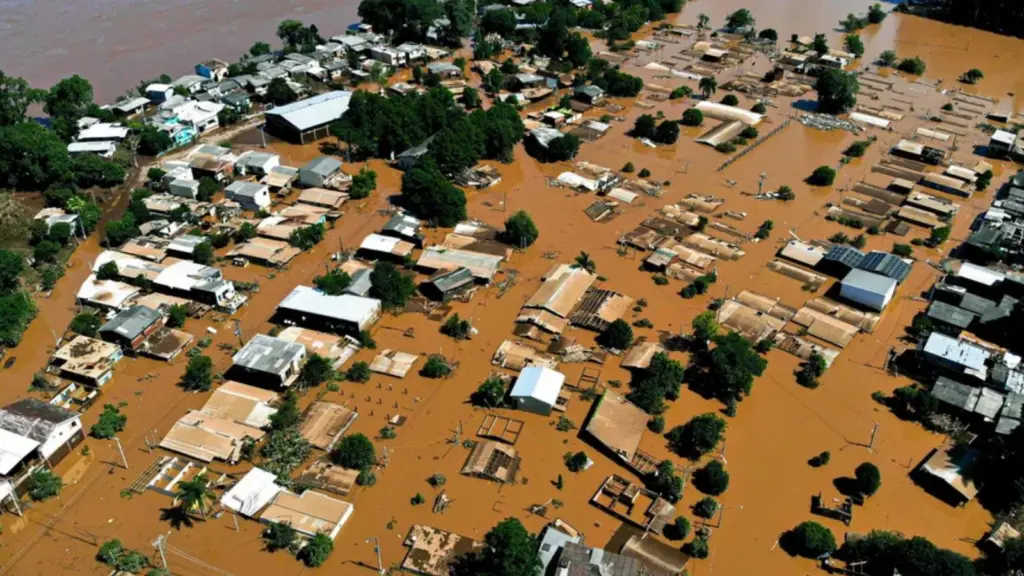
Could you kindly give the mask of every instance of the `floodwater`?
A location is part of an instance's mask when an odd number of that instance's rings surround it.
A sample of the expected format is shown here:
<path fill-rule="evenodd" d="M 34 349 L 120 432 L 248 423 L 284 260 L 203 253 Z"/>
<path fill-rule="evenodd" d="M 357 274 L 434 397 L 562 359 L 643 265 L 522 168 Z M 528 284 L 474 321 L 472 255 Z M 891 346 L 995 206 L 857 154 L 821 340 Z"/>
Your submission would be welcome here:
<path fill-rule="evenodd" d="M 650 304 L 627 319 L 650 318 L 655 327 L 635 330 L 639 337 L 689 331 L 690 320 L 713 299 L 748 289 L 779 298 L 795 308 L 812 296 L 792 280 L 763 267 L 792 233 L 806 240 L 823 239 L 844 228 L 821 217 L 825 202 L 840 203 L 841 191 L 810 188 L 801 182 L 817 165 L 838 165 L 841 151 L 858 137 L 844 132 L 819 132 L 794 123 L 723 173 L 715 170 L 726 157 L 692 141 L 698 130 L 685 130 L 677 145 L 651 150 L 624 135 L 639 114 L 659 112 L 677 119 L 690 102 L 661 102 L 648 109 L 623 101 L 623 118 L 603 140 L 583 146 L 578 159 L 617 169 L 629 161 L 652 172 L 652 180 L 669 181 L 663 198 L 644 198 L 607 223 L 593 223 L 582 213 L 594 197 L 547 186 L 545 179 L 571 167 L 536 164 L 519 147 L 514 164 L 497 165 L 504 179 L 495 188 L 467 193 L 469 216 L 498 225 L 514 210 L 528 210 L 542 232 L 536 244 L 504 265 L 519 272 L 517 283 L 502 296 L 492 287 L 453 307 L 480 331 L 472 340 L 458 343 L 438 333 L 439 324 L 417 314 L 384 317 L 374 331 L 378 346 L 418 354 L 441 353 L 460 364 L 450 380 L 427 380 L 412 372 L 402 381 L 375 374 L 368 384 L 344 383 L 324 398 L 359 410 L 353 430 L 374 437 L 395 412 L 408 417 L 395 439 L 377 442 L 388 449 L 389 462 L 374 487 L 356 489 L 349 497 L 356 510 L 336 540 L 335 554 L 318 573 L 372 575 L 377 559 L 368 538 L 379 537 L 384 567 L 400 564 L 405 552 L 401 542 L 413 523 L 424 523 L 478 539 L 501 518 L 516 516 L 534 533 L 557 516 L 584 532 L 590 545 L 603 546 L 620 523 L 587 501 L 610 473 L 636 477 L 583 442 L 576 432 L 556 432 L 553 418 L 505 411 L 527 423 L 517 445 L 523 459 L 520 484 L 505 486 L 459 475 L 468 450 L 447 442 L 460 427 L 463 439 L 472 438 L 486 412 L 468 405 L 469 394 L 491 373 L 490 356 L 511 335 L 514 318 L 552 262 L 570 262 L 581 249 L 591 253 L 605 286 Z M 886 355 L 924 303 L 919 296 L 938 275 L 927 263 L 943 257 L 939 251 L 916 248 L 917 263 L 873 334 L 859 334 L 823 377 L 821 387 L 811 391 L 795 384 L 796 359 L 778 350 L 768 353 L 769 367 L 729 423 L 725 445 L 731 484 L 721 500 L 727 508 L 712 537 L 710 558 L 690 564 L 689 574 L 801 574 L 815 571 L 810 561 L 791 558 L 775 545 L 781 532 L 809 518 L 810 496 L 838 497 L 833 481 L 867 460 L 881 468 L 884 486 L 857 512 L 849 531 L 887 529 L 926 536 L 939 545 L 971 556 L 991 517 L 976 503 L 953 509 L 916 487 L 907 474 L 943 438 L 897 418 L 869 398 L 874 390 L 886 392 L 910 382 L 881 370 Z M 262 552 L 259 523 L 241 519 L 237 530 L 229 515 L 184 527 L 170 527 L 160 514 L 172 501 L 152 491 L 129 498 L 121 492 L 161 454 L 146 449 L 145 436 L 161 438 L 184 411 L 201 406 L 207 395 L 185 393 L 175 386 L 187 360 L 182 356 L 169 365 L 146 359 L 123 359 L 99 401 L 125 404 L 128 426 L 121 436 L 129 466 L 125 471 L 113 444 L 88 438 L 89 455 L 72 454 L 58 468 L 70 484 L 60 498 L 33 506 L 22 520 L 7 514 L 0 549 L 0 575 L 106 574 L 94 559 L 97 544 L 114 537 L 158 562 L 151 541 L 169 532 L 167 560 L 175 574 L 301 573 L 301 565 L 286 554 Z M 747 254 L 737 262 L 720 262 L 718 283 L 703 298 L 679 298 L 680 281 L 659 287 L 639 267 L 643 254 L 618 255 L 615 240 L 662 206 L 695 192 L 723 197 L 725 210 L 747 213 L 745 220 L 721 220 L 748 233 L 768 218 L 776 225 L 770 240 L 742 245 Z M 233 280 L 259 280 L 262 288 L 238 314 L 244 339 L 271 330 L 268 318 L 276 304 L 297 284 L 307 284 L 328 265 L 330 252 L 352 246 L 383 223 L 389 196 L 400 192 L 400 173 L 375 160 L 379 188 L 369 199 L 345 205 L 345 214 L 320 245 L 302 254 L 283 272 L 225 266 L 224 274 Z M 931 32 L 951 42 L 962 34 L 988 47 L 972 65 L 985 69 L 986 79 L 975 89 L 995 98 L 1022 81 L 1009 73 L 1009 61 L 991 50 L 1021 51 L 1022 42 L 894 15 L 877 30 L 864 31 L 870 55 L 890 46 L 917 46 L 937 77 L 953 78 L 965 61 L 939 62 L 950 48 L 931 47 L 926 56 L 921 38 Z M 3 374 L 0 403 L 24 396 L 31 374 L 45 365 L 55 339 L 75 314 L 74 294 L 99 250 L 95 235 L 74 253 L 72 266 L 49 298 L 39 299 L 40 313 L 13 354 L 19 361 Z M 850 2 L 760 2 L 759 25 L 807 34 L 830 27 L 852 8 Z M 922 123 L 910 113 L 891 133 L 881 132 L 866 156 L 840 169 L 837 187 L 861 180 L 893 141 Z M 218 372 L 228 369 L 237 340 L 226 317 L 215 315 L 185 325 L 199 338 L 210 326 L 218 331 L 208 351 Z M 668 428 L 722 407 L 685 390 L 666 412 Z M 951 243 L 963 238 L 973 217 L 992 200 L 987 193 L 962 202 Z M 444 473 L 452 503 L 442 516 L 429 511 L 435 493 L 425 480 L 434 473 Z M 764 173 L 766 190 L 788 183 L 797 194 L 794 202 L 759 201 L 750 196 Z M 716 18 L 742 5 L 740 1 L 701 2 L 688 6 L 681 18 L 690 22 L 703 10 Z M 320 154 L 315 145 L 300 147 L 274 142 L 283 164 L 298 165 Z M 671 455 L 659 435 L 646 434 L 640 448 L 685 468 L 696 464 Z M 583 449 L 596 463 L 589 470 L 571 475 L 562 464 L 562 454 Z M 602 386 L 630 380 L 613 357 L 600 369 Z M 761 132 L 785 122 L 793 99 L 779 98 Z M 590 404 L 574 394 L 566 416 L 582 426 Z M 966 161 L 983 137 L 976 133 L 960 141 L 956 159 Z M 542 519 L 527 512 L 529 506 L 555 499 L 565 502 Z M 869 236 L 868 249 L 887 249 L 910 238 Z M 689 485 L 677 509 L 683 516 L 702 495 Z M 805 461 L 826 449 L 833 455 L 829 466 L 813 470 Z M 203 54 L 182 56 L 183 66 L 213 50 L 198 41 L 180 44 Z M 933 91 L 921 98 L 920 107 L 935 109 L 945 99 Z M 560 368 L 571 382 L 579 380 L 583 364 L 563 364 Z M 835 521 L 818 518 L 841 538 L 847 528 Z M 245 18 L 265 20 L 267 14 L 247 5 Z M 626 69 L 672 88 L 678 81 L 654 80 L 652 72 Z M 224 45 L 240 50 L 257 37 L 246 37 Z M 570 335 L 589 345 L 592 334 L 574 329 Z M 412 506 L 408 499 L 422 492 L 428 504 Z M 88 428 L 99 415 L 95 407 L 83 416 Z M 126 87 L 149 72 L 126 73 Z M 864 447 L 877 423 L 878 432 L 872 451 Z M 247 20 L 207 19 L 235 27 Z M 215 471 L 244 471 L 247 467 L 214 466 Z M 562 492 L 552 484 L 560 473 L 566 481 Z M 1011 169 L 998 163 L 996 182 Z M 364 350 L 355 359 L 369 361 L 375 352 Z M 238 141 L 256 143 L 250 134 Z"/>

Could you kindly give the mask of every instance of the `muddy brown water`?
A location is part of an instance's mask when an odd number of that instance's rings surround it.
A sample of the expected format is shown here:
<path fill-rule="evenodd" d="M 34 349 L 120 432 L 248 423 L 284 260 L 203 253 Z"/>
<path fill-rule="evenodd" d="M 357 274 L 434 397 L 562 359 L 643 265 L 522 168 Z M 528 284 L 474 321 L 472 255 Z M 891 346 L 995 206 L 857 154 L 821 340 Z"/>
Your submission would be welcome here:
<path fill-rule="evenodd" d="M 577 434 L 556 432 L 553 418 L 503 411 L 527 422 L 517 446 L 523 458 L 522 483 L 505 487 L 458 475 L 468 451 L 446 441 L 460 425 L 470 439 L 486 412 L 466 403 L 470 393 L 491 373 L 490 356 L 511 331 L 516 314 L 552 262 L 568 262 L 583 249 L 596 261 L 604 286 L 650 302 L 643 312 L 627 318 L 650 318 L 655 328 L 636 330 L 638 336 L 689 330 L 689 321 L 713 299 L 749 288 L 796 307 L 811 297 L 796 282 L 763 267 L 791 232 L 804 240 L 823 239 L 844 228 L 822 219 L 822 205 L 842 200 L 839 190 L 810 188 L 801 182 L 817 165 L 837 165 L 842 150 L 858 137 L 844 132 L 819 132 L 795 123 L 721 174 L 715 170 L 726 157 L 692 140 L 701 130 L 687 129 L 676 145 L 652 150 L 623 135 L 639 114 L 660 112 L 677 119 L 689 102 L 664 102 L 648 110 L 623 101 L 625 121 L 599 142 L 583 145 L 579 158 L 617 170 L 627 161 L 652 171 L 652 179 L 672 181 L 662 198 L 642 198 L 612 221 L 595 225 L 582 212 L 594 197 L 547 186 L 546 181 L 570 166 L 536 164 L 519 147 L 514 164 L 497 165 L 504 178 L 495 188 L 467 193 L 470 216 L 498 225 L 515 209 L 531 212 L 541 231 L 539 242 L 504 265 L 521 273 L 515 286 L 500 298 L 492 287 L 453 307 L 480 331 L 472 340 L 457 343 L 438 334 L 438 324 L 421 315 L 385 316 L 374 331 L 379 346 L 424 355 L 439 352 L 461 363 L 453 379 L 431 381 L 412 373 L 403 380 L 374 375 L 368 384 L 344 384 L 325 398 L 359 409 L 353 430 L 375 437 L 390 413 L 408 416 L 396 439 L 379 442 L 389 450 L 390 465 L 378 473 L 378 485 L 349 495 L 356 511 L 337 539 L 335 553 L 320 573 L 371 574 L 377 560 L 368 538 L 379 537 L 385 567 L 402 562 L 402 540 L 413 523 L 424 523 L 479 539 L 499 519 L 515 515 L 536 533 L 547 520 L 526 513 L 528 506 L 559 498 L 565 506 L 548 511 L 584 532 L 591 545 L 605 545 L 620 523 L 587 502 L 608 474 L 634 475 L 584 443 Z M 780 351 L 769 352 L 769 368 L 729 424 L 725 447 L 732 483 L 721 499 L 727 509 L 712 539 L 711 557 L 690 565 L 690 574 L 813 573 L 812 562 L 790 558 L 774 544 L 781 532 L 808 518 L 811 495 L 838 496 L 832 480 L 849 474 L 864 460 L 881 468 L 884 487 L 856 513 L 851 532 L 886 529 L 927 536 L 937 544 L 971 556 L 991 517 L 976 503 L 952 509 L 911 483 L 907 474 L 942 438 L 896 418 L 869 398 L 872 391 L 888 392 L 910 380 L 887 376 L 881 368 L 886 354 L 924 303 L 919 296 L 938 276 L 926 261 L 942 258 L 939 251 L 916 249 L 919 261 L 873 333 L 856 336 L 813 391 L 795 385 L 796 359 Z M 237 532 L 229 516 L 172 529 L 160 514 L 172 501 L 151 491 L 128 499 L 120 493 L 162 452 L 146 450 L 144 435 L 162 436 L 186 409 L 200 407 L 208 395 L 184 393 L 176 385 L 187 360 L 183 356 L 168 364 L 145 359 L 124 359 L 103 391 L 101 402 L 127 402 L 128 427 L 121 435 L 130 469 L 120 468 L 116 449 L 108 442 L 89 439 L 90 455 L 72 454 L 58 468 L 70 485 L 59 498 L 33 506 L 22 519 L 6 514 L 0 544 L 0 574 L 106 574 L 94 558 L 97 543 L 115 537 L 158 562 L 150 541 L 170 530 L 168 560 L 175 574 L 299 573 L 302 567 L 286 554 L 262 552 L 259 523 L 240 519 Z M 719 281 L 706 296 L 689 300 L 679 298 L 680 281 L 658 287 L 639 266 L 642 255 L 618 256 L 615 240 L 662 206 L 693 192 L 725 197 L 724 209 L 748 214 L 744 221 L 723 220 L 748 233 L 768 218 L 777 225 L 769 241 L 744 244 L 745 258 L 719 264 Z M 299 256 L 284 273 L 256 267 L 223 269 L 231 280 L 260 280 L 262 288 L 237 315 L 245 338 L 269 331 L 271 310 L 296 284 L 307 284 L 327 267 L 330 252 L 353 245 L 384 223 L 388 196 L 399 193 L 401 174 L 374 160 L 379 185 L 372 197 L 345 205 L 345 215 L 319 246 Z M 23 397 L 32 373 L 44 366 L 56 338 L 75 314 L 74 295 L 100 249 L 95 234 L 73 254 L 71 267 L 49 298 L 39 298 L 40 313 L 13 354 L 19 361 L 2 375 L 1 402 Z M 1005 50 L 1020 50 L 1021 42 L 911 18 L 890 17 L 868 42 L 869 54 L 899 42 L 922 49 L 923 36 L 971 37 L 966 63 L 987 41 L 992 50 L 976 56 L 987 78 L 976 88 L 991 97 L 1014 88 L 1022 79 L 1010 72 Z M 828 27 L 853 8 L 839 3 L 784 2 L 753 7 L 761 25 L 788 30 L 787 23 L 801 22 L 801 34 Z M 922 123 L 911 113 L 890 132 L 882 132 L 865 157 L 841 168 L 837 187 L 861 180 L 894 141 Z M 230 367 L 231 347 L 239 345 L 225 316 L 189 321 L 185 328 L 200 337 L 210 327 L 218 331 L 208 352 L 220 372 Z M 669 428 L 720 406 L 685 390 L 665 414 Z M 988 192 L 965 201 L 952 233 L 954 241 L 965 238 L 970 221 L 992 200 Z M 434 492 L 425 479 L 440 471 L 453 502 L 443 516 L 429 512 Z M 285 164 L 298 165 L 320 154 L 316 147 L 271 143 Z M 798 198 L 789 203 L 753 199 L 761 173 L 769 190 L 788 183 Z M 741 3 L 730 0 L 723 3 L 694 2 L 681 17 L 689 22 L 702 10 L 718 20 Z M 562 465 L 563 453 L 584 449 L 596 462 L 590 470 L 572 475 Z M 695 464 L 671 455 L 660 437 L 647 433 L 640 447 L 683 468 Z M 792 100 L 778 99 L 761 133 L 785 121 Z M 600 369 L 602 382 L 629 380 L 613 358 Z M 590 404 L 574 395 L 567 416 L 581 426 Z M 955 158 L 967 161 L 983 137 L 976 133 L 963 140 Z M 962 65 L 929 61 L 930 70 L 952 79 Z M 812 470 L 805 461 L 825 449 L 833 455 L 829 466 Z M 702 496 L 689 485 L 678 510 L 692 519 L 688 508 Z M 868 237 L 869 250 L 909 240 L 887 236 Z M 561 366 L 570 382 L 580 378 L 582 364 Z M 936 108 L 945 98 L 931 92 L 919 105 Z M 872 452 L 864 447 L 876 422 L 880 428 Z M 818 518 L 840 537 L 847 529 L 837 522 Z M 429 503 L 413 507 L 408 500 L 419 491 Z M 571 335 L 591 344 L 594 335 L 574 329 Z M 1013 168 L 997 162 L 997 183 Z M 932 46 L 937 61 L 955 48 Z M 214 465 L 215 470 L 240 472 L 248 467 Z M 97 421 L 99 409 L 85 414 L 86 427 Z M 552 485 L 559 473 L 566 479 L 562 492 Z M 375 352 L 363 350 L 356 359 L 369 361 Z M 129 86 L 141 74 L 125 74 Z M 251 133 L 238 141 L 256 144 Z"/>

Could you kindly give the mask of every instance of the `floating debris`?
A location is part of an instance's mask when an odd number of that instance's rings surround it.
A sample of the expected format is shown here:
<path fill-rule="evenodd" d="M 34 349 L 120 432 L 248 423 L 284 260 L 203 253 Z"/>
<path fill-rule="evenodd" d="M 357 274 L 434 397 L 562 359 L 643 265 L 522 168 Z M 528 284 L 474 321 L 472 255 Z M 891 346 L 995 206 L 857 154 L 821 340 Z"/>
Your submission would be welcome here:
<path fill-rule="evenodd" d="M 819 114 L 803 114 L 797 119 L 800 123 L 806 126 L 822 130 L 830 131 L 839 129 L 848 131 L 855 134 L 861 133 L 861 129 L 852 122 L 840 119 L 829 115 Z"/>

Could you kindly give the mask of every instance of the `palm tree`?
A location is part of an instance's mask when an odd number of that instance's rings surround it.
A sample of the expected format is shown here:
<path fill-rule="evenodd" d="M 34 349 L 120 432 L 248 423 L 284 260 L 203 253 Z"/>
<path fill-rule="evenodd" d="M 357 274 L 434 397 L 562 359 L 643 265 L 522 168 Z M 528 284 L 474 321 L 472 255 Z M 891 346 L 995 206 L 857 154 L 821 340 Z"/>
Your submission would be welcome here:
<path fill-rule="evenodd" d="M 708 76 L 701 79 L 699 83 L 699 88 L 706 99 L 710 99 L 713 96 L 717 89 L 717 82 L 714 77 Z"/>
<path fill-rule="evenodd" d="M 178 483 L 178 489 L 175 495 L 175 503 L 185 514 L 189 514 L 194 509 L 198 508 L 201 517 L 205 519 L 206 510 L 215 497 L 215 493 L 209 489 L 209 484 L 205 474 L 201 474 L 190 480 L 182 481 Z"/>
<path fill-rule="evenodd" d="M 700 13 L 698 17 L 698 24 L 697 26 L 699 30 L 703 30 L 707 28 L 710 23 L 710 19 L 705 13 Z"/>
<path fill-rule="evenodd" d="M 596 264 L 587 252 L 581 251 L 579 255 L 575 259 L 575 261 L 572 267 L 586 270 L 588 272 L 593 273 L 596 269 Z"/>

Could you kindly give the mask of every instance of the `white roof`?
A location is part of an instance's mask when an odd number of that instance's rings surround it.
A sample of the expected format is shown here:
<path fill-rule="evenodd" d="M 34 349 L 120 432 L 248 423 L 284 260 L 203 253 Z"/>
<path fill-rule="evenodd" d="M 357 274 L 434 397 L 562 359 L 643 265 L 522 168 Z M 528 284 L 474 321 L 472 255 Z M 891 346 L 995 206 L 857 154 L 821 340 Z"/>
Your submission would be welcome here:
<path fill-rule="evenodd" d="M 522 370 L 513 387 L 511 393 L 511 398 L 526 397 L 533 398 L 549 405 L 554 406 L 558 398 L 565 379 L 564 374 L 546 367 L 530 366 Z"/>
<path fill-rule="evenodd" d="M 583 177 L 572 172 L 563 172 L 557 178 L 559 182 L 573 188 L 583 188 L 590 191 L 595 191 L 598 187 L 598 183 L 594 180 Z"/>
<path fill-rule="evenodd" d="M 203 102 L 189 101 L 176 109 L 175 112 L 178 118 L 186 122 L 198 123 L 202 123 L 209 119 L 218 115 L 225 107 L 225 105 L 217 102 Z"/>
<path fill-rule="evenodd" d="M 125 283 L 113 280 L 98 280 L 94 274 L 90 274 L 80 288 L 77 294 L 78 299 L 104 305 L 113 308 L 122 308 L 127 301 L 139 294 L 140 290 L 136 287 Z"/>
<path fill-rule="evenodd" d="M 107 123 L 96 123 L 89 127 L 80 131 L 77 137 L 78 140 L 120 140 L 126 138 L 130 129 L 119 124 Z"/>
<path fill-rule="evenodd" d="M 854 122 L 858 122 L 882 128 L 886 128 L 890 126 L 890 121 L 879 117 L 859 112 L 854 112 L 850 114 L 850 120 Z"/>
<path fill-rule="evenodd" d="M 40 446 L 40 443 L 34 440 L 0 428 L 0 474 L 6 475 L 34 450 Z"/>
<path fill-rule="evenodd" d="M 91 152 L 96 153 L 111 153 L 116 150 L 116 142 L 112 141 L 88 141 L 86 142 L 72 142 L 68 144 L 67 149 L 70 154 Z"/>
<path fill-rule="evenodd" d="M 996 132 L 991 136 L 991 140 L 1005 144 L 1011 146 L 1014 144 L 1016 138 L 1015 134 L 1007 131 L 1001 130 L 996 130 Z"/>
<path fill-rule="evenodd" d="M 161 271 L 154 283 L 176 289 L 188 291 L 200 282 L 219 279 L 220 275 L 216 269 L 190 261 L 183 260 L 172 264 Z"/>
<path fill-rule="evenodd" d="M 360 246 L 361 250 L 373 251 L 378 252 L 391 253 L 401 240 L 396 238 L 373 233 L 365 237 Z"/>
<path fill-rule="evenodd" d="M 265 112 L 265 116 L 278 116 L 299 130 L 304 130 L 337 120 L 347 111 L 352 93 L 347 91 L 333 91 L 287 105 L 274 108 Z"/>
<path fill-rule="evenodd" d="M 705 101 L 701 101 L 696 106 L 704 115 L 714 119 L 729 121 L 739 121 L 747 125 L 756 125 L 763 119 L 763 115 L 747 110 L 738 107 L 730 106 L 724 104 Z"/>
<path fill-rule="evenodd" d="M 335 296 L 326 294 L 309 286 L 297 286 L 277 307 L 338 319 L 355 323 L 361 326 L 379 313 L 381 305 L 380 300 L 347 294 Z"/>
<path fill-rule="evenodd" d="M 146 89 L 147 93 L 150 92 L 165 92 L 172 89 L 171 85 L 160 83 L 155 83 L 147 86 Z"/>
<path fill-rule="evenodd" d="M 967 341 L 959 340 L 938 332 L 932 332 L 925 343 L 923 350 L 928 353 L 945 359 L 962 366 L 970 371 L 982 374 L 986 372 L 985 364 L 990 355 L 988 351 Z"/>
<path fill-rule="evenodd" d="M 991 286 L 1005 279 L 1004 275 L 996 271 L 967 262 L 963 262 L 960 267 L 956 275 L 958 277 L 967 279 L 986 286 Z"/>
<path fill-rule="evenodd" d="M 244 516 L 250 517 L 254 516 L 272 501 L 283 488 L 276 484 L 276 475 L 259 468 L 253 468 L 237 483 L 228 490 L 221 499 L 222 505 Z"/>

